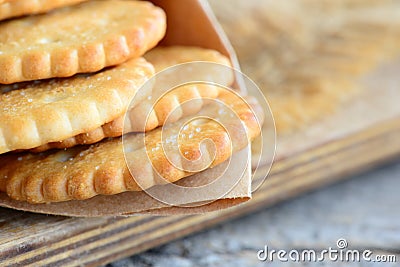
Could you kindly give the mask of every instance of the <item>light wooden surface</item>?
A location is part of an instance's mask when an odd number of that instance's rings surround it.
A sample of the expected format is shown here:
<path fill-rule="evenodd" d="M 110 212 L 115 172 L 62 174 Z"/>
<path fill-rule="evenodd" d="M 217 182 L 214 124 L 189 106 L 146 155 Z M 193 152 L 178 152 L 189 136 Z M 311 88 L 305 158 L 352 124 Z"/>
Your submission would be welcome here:
<path fill-rule="evenodd" d="M 39 215 L 4 209 L 0 209 L 0 265 L 8 266 L 15 264 L 26 266 L 30 265 L 71 266 L 80 264 L 94 266 L 107 263 L 148 249 L 211 226 L 274 204 L 317 188 L 349 177 L 349 175 L 370 169 L 400 155 L 400 114 L 395 104 L 398 91 L 398 83 L 391 87 L 373 87 L 355 101 L 345 102 L 338 110 L 300 130 L 296 130 L 292 135 L 284 135 L 278 139 L 278 154 L 270 175 L 264 184 L 256 191 L 252 200 L 245 204 L 234 208 L 202 215 L 186 216 L 162 217 L 141 216 L 120 218 L 81 219 Z M 371 111 L 370 106 L 389 108 L 390 112 L 375 110 Z M 252 69 L 249 61 L 244 61 L 244 71 Z M 251 49 L 246 52 L 249 56 L 253 52 Z M 240 50 L 239 55 L 243 55 L 244 51 Z M 233 43 L 240 41 L 234 39 Z M 368 85 L 374 84 L 368 81 Z"/>

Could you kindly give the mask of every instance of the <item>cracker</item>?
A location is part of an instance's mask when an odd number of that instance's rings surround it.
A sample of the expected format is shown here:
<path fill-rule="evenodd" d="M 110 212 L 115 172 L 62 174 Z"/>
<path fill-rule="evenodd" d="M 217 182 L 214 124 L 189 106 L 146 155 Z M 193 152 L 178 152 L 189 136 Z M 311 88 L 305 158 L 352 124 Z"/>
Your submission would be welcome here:
<path fill-rule="evenodd" d="M 224 56 L 216 50 L 203 48 L 194 46 L 182 46 L 177 45 L 173 46 L 157 47 L 147 52 L 144 56 L 144 58 L 153 64 L 157 72 L 161 71 L 165 69 L 174 65 L 188 62 L 199 61 L 204 61 L 211 62 L 228 66 L 231 66 L 229 59 Z"/>
<path fill-rule="evenodd" d="M 159 8 L 146 1 L 123 1 L 112 0 L 108 1 L 90 1 L 69 7 L 61 8 L 46 14 L 26 17 L 1 23 L 0 31 L 0 83 L 8 84 L 17 82 L 50 78 L 55 77 L 68 77 L 77 73 L 94 72 L 109 66 L 113 66 L 142 55 L 157 44 L 164 36 L 166 28 L 166 22 L 165 13 Z"/>
<path fill-rule="evenodd" d="M 132 98 L 143 83 L 155 74 L 153 66 L 142 58 L 130 60 L 122 64 L 99 73 L 90 75 L 78 75 L 68 79 L 55 79 L 23 84 L 17 84 L 0 87 L 0 101 L 1 105 L 0 112 L 0 153 L 18 149 L 30 149 L 48 143 L 66 139 L 72 136 L 91 131 L 123 115 L 128 107 Z"/>
<path fill-rule="evenodd" d="M 256 117 L 249 105 L 234 93 L 225 91 L 219 98 L 226 105 L 231 106 L 241 120 L 236 120 L 220 112 L 219 106 L 206 106 L 199 115 L 203 112 L 209 112 L 216 114 L 216 119 L 223 119 L 225 115 L 228 120 L 223 126 L 235 129 L 230 137 L 219 123 L 209 120 L 195 120 L 190 122 L 183 127 L 177 122 L 164 127 L 156 129 L 146 134 L 144 146 L 142 134 L 130 134 L 125 137 L 129 145 L 124 148 L 125 152 L 135 179 L 131 175 L 125 161 L 121 138 L 106 140 L 91 146 L 79 146 L 69 149 L 58 151 L 50 151 L 39 154 L 24 153 L 20 154 L 8 154 L 0 156 L 0 191 L 4 191 L 13 199 L 34 203 L 57 202 L 72 200 L 81 200 L 91 198 L 97 195 L 112 195 L 127 191 L 142 191 L 134 179 L 146 180 L 145 188 L 168 182 L 173 182 L 196 173 L 182 170 L 183 163 L 178 166 L 173 165 L 165 156 L 164 151 L 169 151 L 170 147 L 179 147 L 179 152 L 174 152 L 172 158 L 182 160 L 181 155 L 190 160 L 197 160 L 200 154 L 202 159 L 211 159 L 215 155 L 209 164 L 212 167 L 228 159 L 232 153 L 243 148 L 261 132 Z M 213 140 L 213 145 L 200 150 L 199 144 L 206 139 Z M 247 134 L 239 130 L 238 123 L 245 126 Z M 255 103 L 254 98 L 251 102 L 255 110 L 259 110 Z M 166 141 L 161 138 L 161 133 L 167 137 Z M 232 145 L 229 138 L 237 141 Z M 147 152 L 151 162 L 147 161 Z M 162 140 L 164 147 L 160 146 Z"/>
<path fill-rule="evenodd" d="M 177 109 L 181 109 L 181 104 L 186 101 L 195 100 L 197 104 L 183 110 L 179 115 L 168 121 L 173 122 L 181 118 L 198 112 L 206 103 L 203 99 L 217 98 L 221 90 L 217 87 L 201 85 L 195 86 L 183 86 L 174 90 L 166 95 L 164 101 L 157 103 L 146 121 L 142 120 L 148 116 L 147 112 L 152 106 L 150 99 L 145 99 L 134 108 L 128 111 L 129 125 L 125 128 L 125 133 L 134 132 L 138 132 L 149 131 L 164 124 L 166 115 Z M 117 137 L 121 136 L 124 130 L 124 115 L 123 115 L 91 131 L 80 134 L 66 139 L 62 141 L 51 142 L 29 150 L 36 153 L 45 151 L 51 149 L 60 149 L 69 148 L 78 145 L 92 144 L 100 141 L 106 138 L 113 137 Z M 142 124 L 146 122 L 145 126 Z"/>
<path fill-rule="evenodd" d="M 88 0 L 37 0 L 33 1 L 19 0 L 11 0 L 13 1 L 7 0 L 0 0 L 0 20 L 2 20 L 10 18 L 24 15 L 28 15 L 42 13 L 49 11 L 56 8 L 67 6 L 83 2 Z"/>
<path fill-rule="evenodd" d="M 206 102 L 201 99 L 212 99 L 217 98 L 221 88 L 208 85 L 201 85 L 199 84 L 191 86 L 184 86 L 170 92 L 158 103 L 154 107 L 154 112 L 150 113 L 146 125 L 141 125 L 142 120 L 140 119 L 146 116 L 147 107 L 152 107 L 151 99 L 146 99 L 137 106 L 129 111 L 129 127 L 125 128 L 125 132 L 137 132 L 145 130 L 151 130 L 159 126 L 163 125 L 166 118 L 164 114 L 169 114 L 176 109 L 181 109 L 180 114 L 168 122 L 173 122 L 182 117 L 197 113 Z M 225 65 L 231 67 L 229 59 L 218 52 L 214 50 L 197 47 L 183 46 L 171 46 L 169 47 L 158 47 L 148 52 L 144 56 L 154 67 L 157 72 L 178 64 L 196 61 L 205 61 Z M 74 136 L 59 142 L 48 143 L 31 150 L 33 152 L 42 152 L 54 148 L 61 149 L 83 144 L 92 144 L 108 137 L 117 137 L 122 135 L 124 124 L 124 115 L 102 126 L 91 131 Z M 228 86 L 233 83 L 234 75 L 226 75 L 226 71 L 222 73 L 217 70 L 210 73 L 214 80 L 220 81 L 221 85 Z M 185 109 L 179 108 L 183 102 L 192 100 L 195 99 L 197 104 Z"/>

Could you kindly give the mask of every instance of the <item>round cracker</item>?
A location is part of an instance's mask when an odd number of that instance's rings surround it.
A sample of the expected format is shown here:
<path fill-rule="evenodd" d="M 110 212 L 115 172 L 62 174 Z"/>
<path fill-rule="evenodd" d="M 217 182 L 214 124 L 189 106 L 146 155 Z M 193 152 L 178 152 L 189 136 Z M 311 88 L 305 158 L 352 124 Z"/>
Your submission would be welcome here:
<path fill-rule="evenodd" d="M 39 154 L 24 153 L 18 154 L 8 154 L 0 156 L 0 191 L 6 192 L 11 198 L 32 203 L 58 202 L 76 199 L 81 200 L 86 199 L 99 195 L 112 195 L 127 191 L 138 191 L 167 182 L 174 182 L 200 171 L 184 171 L 181 153 L 189 160 L 197 160 L 199 155 L 207 161 L 211 158 L 210 167 L 216 166 L 229 158 L 233 153 L 242 149 L 252 140 L 260 134 L 260 126 L 255 113 L 251 110 L 260 110 L 258 102 L 253 98 L 247 102 L 235 93 L 225 91 L 218 98 L 222 103 L 232 108 L 237 118 L 219 112 L 219 106 L 208 106 L 203 109 L 206 113 L 216 114 L 215 119 L 221 119 L 225 117 L 227 123 L 223 126 L 218 122 L 211 120 L 190 121 L 182 128 L 181 123 L 171 124 L 165 129 L 158 128 L 146 134 L 144 143 L 142 134 L 131 134 L 126 136 L 123 145 L 122 138 L 117 138 L 106 140 L 90 146 L 80 146 L 64 150 L 50 151 Z M 199 144 L 206 139 L 211 140 L 213 145 L 200 152 Z M 178 167 L 170 161 L 170 157 L 182 160 Z M 229 135 L 225 128 L 229 123 L 234 130 Z M 126 157 L 135 168 L 128 169 Z M 163 150 L 174 152 L 167 158 Z M 179 147 L 179 152 L 169 149 Z M 163 135 L 168 138 L 164 143 Z M 137 181 L 146 182 L 139 185 Z M 240 131 L 241 126 L 246 132 Z"/>
<path fill-rule="evenodd" d="M 0 20 L 2 20 L 24 15 L 30 15 L 34 14 L 43 13 L 51 10 L 57 8 L 72 5 L 89 0 L 37 0 L 33 1 L 19 0 L 0 0 Z"/>
<path fill-rule="evenodd" d="M 0 101 L 1 105 L 0 112 L 0 153 L 20 149 L 29 149 L 48 143 L 66 139 L 84 132 L 88 132 L 123 115 L 126 111 L 133 97 L 144 82 L 154 75 L 154 69 L 152 65 L 142 58 L 130 60 L 120 65 L 92 75 L 79 75 L 66 79 L 55 79 L 23 84 L 17 84 L 0 87 Z"/>
<path fill-rule="evenodd" d="M 145 99 L 134 108 L 128 111 L 129 125 L 125 128 L 125 132 L 137 132 L 145 130 L 147 131 L 163 125 L 165 120 L 165 114 L 170 114 L 173 110 L 181 109 L 181 116 L 169 119 L 169 123 L 177 120 L 182 117 L 197 113 L 207 102 L 201 99 L 213 99 L 219 96 L 220 91 L 220 87 L 202 84 L 197 84 L 180 87 L 168 93 L 161 102 L 154 106 L 154 112 L 147 114 L 147 108 L 152 106 L 151 99 Z M 171 46 L 169 47 L 158 47 L 146 53 L 144 56 L 154 67 L 157 72 L 178 64 L 196 61 L 206 61 L 231 67 L 229 59 L 217 51 L 198 47 L 182 46 Z M 124 128 L 124 115 L 104 125 L 89 132 L 82 133 L 62 141 L 49 143 L 40 146 L 31 150 L 33 152 L 42 152 L 51 149 L 62 149 L 84 144 L 93 144 L 105 138 L 121 136 Z M 219 80 L 223 86 L 228 86 L 232 84 L 234 79 L 233 75 L 226 75 L 226 72 L 218 72 L 219 68 L 208 75 L 213 76 L 212 80 Z M 181 107 L 182 103 L 196 98 L 198 105 L 183 109 Z M 149 115 L 146 126 L 140 124 L 144 121 L 141 118 L 145 117 Z"/>
<path fill-rule="evenodd" d="M 68 77 L 77 73 L 94 72 L 109 66 L 113 66 L 142 55 L 157 44 L 165 34 L 166 24 L 165 13 L 159 8 L 148 2 L 142 1 L 125 1 L 111 0 L 109 1 L 91 1 L 68 7 L 61 8 L 46 14 L 26 17 L 14 20 L 3 22 L 0 28 L 0 83 L 8 84 L 17 82 L 58 77 Z"/>

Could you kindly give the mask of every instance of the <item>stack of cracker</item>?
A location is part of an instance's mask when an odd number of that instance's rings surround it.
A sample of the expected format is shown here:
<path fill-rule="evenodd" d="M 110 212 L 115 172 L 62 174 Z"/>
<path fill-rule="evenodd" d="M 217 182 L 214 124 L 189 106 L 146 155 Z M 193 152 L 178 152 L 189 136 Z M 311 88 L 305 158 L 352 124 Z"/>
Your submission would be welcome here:
<path fill-rule="evenodd" d="M 175 46 L 165 47 L 156 47 L 166 33 L 166 15 L 163 10 L 149 2 L 112 0 L 105 1 L 66 0 L 50 1 L 44 0 L 32 1 L 15 0 L 0 2 L 0 63 L 0 188 L 2 205 L 27 210 L 35 210 L 32 206 L 47 206 L 51 211 L 70 208 L 81 203 L 92 209 L 97 206 L 116 199 L 122 202 L 121 193 L 134 192 L 128 197 L 142 202 L 144 206 L 130 212 L 152 209 L 138 192 L 167 183 L 176 182 L 204 170 L 187 170 L 169 159 L 163 146 L 179 148 L 172 157 L 195 161 L 201 156 L 210 160 L 207 169 L 217 166 L 231 158 L 232 154 L 245 148 L 260 132 L 260 126 L 254 110 L 260 110 L 257 101 L 247 96 L 248 103 L 233 92 L 209 85 L 184 85 L 166 94 L 154 105 L 152 97 L 159 84 L 155 83 L 153 87 L 144 86 L 157 73 L 174 65 L 196 61 L 205 61 L 230 66 L 230 61 L 217 51 L 196 47 Z M 215 114 L 216 118 L 224 116 L 214 105 L 206 105 L 213 99 L 231 107 L 245 130 L 246 139 L 233 145 L 230 140 L 237 135 L 239 140 L 244 133 L 238 130 L 230 137 L 224 126 L 212 120 L 189 121 L 182 127 L 182 120 L 196 114 Z M 211 69 L 204 76 L 225 86 L 230 86 L 234 81 L 234 74 Z M 204 139 L 212 140 L 213 146 L 198 147 Z M 197 100 L 195 105 L 181 105 L 191 100 Z M 37 208 L 38 212 L 46 212 L 44 208 Z M 69 214 L 86 214 L 82 211 Z M 101 210 L 94 215 L 103 215 Z"/>

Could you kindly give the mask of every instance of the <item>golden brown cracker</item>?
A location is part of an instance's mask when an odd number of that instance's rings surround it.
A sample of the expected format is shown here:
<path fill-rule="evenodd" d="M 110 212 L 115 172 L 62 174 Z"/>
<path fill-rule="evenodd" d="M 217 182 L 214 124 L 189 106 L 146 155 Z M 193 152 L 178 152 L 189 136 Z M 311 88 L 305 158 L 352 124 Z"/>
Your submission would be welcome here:
<path fill-rule="evenodd" d="M 88 0 L 36 0 L 32 1 L 22 0 L 0 0 L 0 20 L 8 19 L 19 16 L 37 14 L 46 12 L 58 8 L 75 4 L 86 1 Z"/>
<path fill-rule="evenodd" d="M 121 116 L 126 112 L 131 100 L 141 85 L 154 74 L 154 67 L 142 58 L 130 60 L 120 65 L 92 75 L 79 75 L 66 79 L 53 79 L 24 84 L 4 85 L 0 87 L 0 101 L 1 105 L 0 112 L 0 153 L 20 149 L 30 149 L 48 143 L 66 139 L 72 136 L 91 131 Z"/>
<path fill-rule="evenodd" d="M 167 68 L 178 64 L 196 61 L 202 61 L 211 62 L 228 66 L 231 66 L 229 59 L 217 51 L 212 49 L 207 49 L 199 47 L 193 46 L 183 46 L 175 45 L 173 46 L 160 46 L 153 49 L 149 51 L 144 55 L 145 59 L 153 64 L 157 72 L 161 71 Z"/>
<path fill-rule="evenodd" d="M 221 113 L 218 105 L 205 107 L 202 112 L 208 111 L 216 115 L 213 120 L 204 119 L 192 120 L 185 124 L 176 123 L 156 129 L 147 133 L 144 140 L 142 134 L 130 134 L 124 137 L 124 150 L 132 175 L 126 165 L 121 138 L 106 140 L 91 146 L 79 146 L 69 149 L 58 151 L 50 151 L 38 154 L 25 153 L 17 154 L 8 154 L 0 156 L 0 191 L 4 191 L 13 199 L 34 203 L 55 202 L 86 199 L 99 195 L 112 195 L 127 191 L 140 191 L 155 185 L 173 182 L 196 173 L 198 171 L 185 171 L 181 155 L 189 160 L 197 160 L 199 156 L 213 166 L 217 165 L 230 157 L 232 153 L 243 148 L 260 133 L 260 126 L 250 106 L 238 96 L 231 92 L 225 92 L 220 95 L 219 100 L 231 107 L 239 119 Z M 178 166 L 171 163 L 164 154 L 164 150 L 172 152 L 172 158 L 179 161 Z M 212 141 L 212 145 L 201 148 L 200 143 L 207 139 Z M 260 110 L 253 98 L 250 102 L 254 110 Z M 235 129 L 229 136 L 224 127 L 231 127 Z M 226 118 L 225 125 L 221 125 L 217 120 Z M 139 186 L 135 179 L 139 179 L 146 183 Z M 240 125 L 244 127 L 245 135 L 238 129 Z M 230 140 L 240 140 L 232 144 Z"/>
<path fill-rule="evenodd" d="M 197 113 L 202 107 L 206 103 L 205 99 L 213 99 L 219 96 L 220 91 L 219 87 L 203 84 L 194 84 L 180 87 L 164 95 L 162 99 L 154 105 L 154 109 L 149 114 L 145 114 L 152 108 L 152 98 L 145 99 L 139 104 L 128 112 L 128 118 L 125 132 L 140 132 L 144 130 L 151 130 L 164 124 L 167 115 L 174 111 L 180 115 L 173 118 L 169 118 L 169 122 L 173 122 L 182 117 Z M 214 50 L 197 47 L 183 46 L 173 46 L 169 47 L 158 47 L 148 52 L 144 56 L 154 67 L 157 72 L 178 64 L 196 61 L 205 61 L 224 65 L 230 67 L 229 59 L 218 52 Z M 74 136 L 59 142 L 48 143 L 31 150 L 33 152 L 41 152 L 49 149 L 56 148 L 60 149 L 82 144 L 90 144 L 95 143 L 107 137 L 117 137 L 122 135 L 124 124 L 124 115 L 112 121 L 107 123 L 102 126 L 91 131 Z M 233 83 L 233 72 L 229 74 L 224 71 L 219 71 L 217 69 L 209 73 L 213 80 L 219 81 L 222 86 L 228 86 Z M 196 99 L 196 106 L 193 101 L 189 108 L 182 108 L 182 103 L 188 101 Z M 146 121 L 146 125 L 142 125 L 146 116 L 149 116 Z"/>
<path fill-rule="evenodd" d="M 165 33 L 166 21 L 164 12 L 150 3 L 143 1 L 129 1 L 112 0 L 108 1 L 90 1 L 69 7 L 61 8 L 46 14 L 25 17 L 7 21 L 2 23 L 0 29 L 0 83 L 8 84 L 17 82 L 58 77 L 68 77 L 77 73 L 94 72 L 109 66 L 117 65 L 129 59 L 140 56 L 153 47 L 162 39 Z"/>

